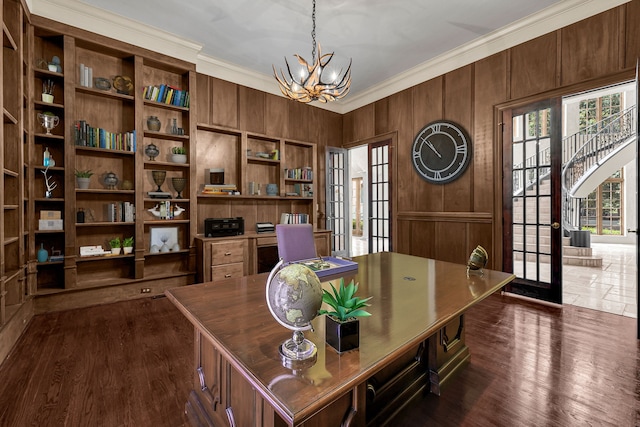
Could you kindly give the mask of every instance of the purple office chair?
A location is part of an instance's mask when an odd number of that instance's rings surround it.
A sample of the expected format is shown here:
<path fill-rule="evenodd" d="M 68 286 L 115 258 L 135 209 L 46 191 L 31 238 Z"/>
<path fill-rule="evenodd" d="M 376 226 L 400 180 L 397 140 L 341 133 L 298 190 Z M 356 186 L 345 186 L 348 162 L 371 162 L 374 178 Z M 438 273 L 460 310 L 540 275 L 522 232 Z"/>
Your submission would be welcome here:
<path fill-rule="evenodd" d="M 277 242 L 279 257 L 286 263 L 302 260 L 317 258 L 315 243 L 312 226 L 311 224 L 277 224 L 275 229 L 277 238 Z"/>

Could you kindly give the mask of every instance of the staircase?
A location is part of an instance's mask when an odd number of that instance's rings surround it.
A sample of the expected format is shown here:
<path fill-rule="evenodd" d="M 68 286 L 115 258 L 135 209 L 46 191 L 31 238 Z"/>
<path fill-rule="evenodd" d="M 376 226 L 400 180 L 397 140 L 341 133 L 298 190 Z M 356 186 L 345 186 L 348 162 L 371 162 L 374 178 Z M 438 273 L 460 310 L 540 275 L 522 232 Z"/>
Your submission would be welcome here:
<path fill-rule="evenodd" d="M 571 246 L 571 237 L 563 237 L 562 240 L 563 265 L 573 265 L 589 267 L 601 268 L 603 259 L 599 256 L 594 256 L 590 247 L 583 247 Z M 540 229 L 537 243 L 530 238 L 525 245 L 523 234 L 514 232 L 513 239 L 513 248 L 520 248 L 525 247 L 525 252 L 540 252 L 539 262 L 550 263 L 550 255 L 544 255 L 551 253 L 551 227 L 545 227 Z M 524 214 L 530 218 L 535 216 L 535 207 L 527 207 L 527 210 L 519 209 L 514 205 L 513 214 L 513 223 L 524 223 Z M 544 218 L 550 218 L 550 198 L 539 198 L 538 214 Z M 548 175 L 540 181 L 539 185 L 538 194 L 550 194 L 550 180 Z M 521 260 L 524 254 L 520 252 L 514 252 L 514 259 Z M 536 262 L 535 254 L 527 254 L 527 261 Z M 527 190 L 527 193 L 533 192 L 536 190 Z"/>

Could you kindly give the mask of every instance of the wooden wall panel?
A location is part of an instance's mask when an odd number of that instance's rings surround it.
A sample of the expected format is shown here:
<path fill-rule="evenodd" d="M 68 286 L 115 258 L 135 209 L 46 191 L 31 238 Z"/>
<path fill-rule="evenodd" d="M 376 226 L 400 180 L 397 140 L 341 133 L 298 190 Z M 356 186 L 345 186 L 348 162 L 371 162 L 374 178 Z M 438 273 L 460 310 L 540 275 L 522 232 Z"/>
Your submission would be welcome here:
<path fill-rule="evenodd" d="M 640 55 L 640 18 L 640 1 L 635 0 L 626 4 L 625 17 L 625 45 L 626 49 L 625 56 L 625 68 L 634 68 Z"/>
<path fill-rule="evenodd" d="M 409 243 L 410 250 L 409 254 L 430 258 L 436 258 L 436 233 L 435 229 L 436 223 L 432 222 L 409 221 L 410 227 L 410 239 Z"/>
<path fill-rule="evenodd" d="M 345 122 L 343 140 L 345 142 L 359 141 L 365 139 L 375 137 L 375 111 L 374 104 L 370 104 L 345 114 L 344 118 Z"/>
<path fill-rule="evenodd" d="M 197 117 L 195 117 L 196 123 L 200 123 L 211 124 L 212 116 L 211 77 L 198 73 L 196 76 L 196 111 Z"/>
<path fill-rule="evenodd" d="M 290 125 L 289 121 L 288 106 L 289 101 L 283 97 L 269 94 L 266 94 L 266 107 L 265 120 L 266 134 L 268 135 L 287 136 L 287 129 Z"/>
<path fill-rule="evenodd" d="M 445 119 L 454 121 L 466 129 L 469 135 L 473 135 L 472 109 L 473 107 L 473 66 L 467 66 L 451 72 L 445 75 L 444 97 L 445 107 L 444 106 Z M 462 176 L 453 182 L 444 185 L 444 203 L 443 210 L 450 212 L 461 212 L 471 211 L 473 204 L 473 193 L 472 189 L 473 177 L 473 162 Z"/>
<path fill-rule="evenodd" d="M 266 101 L 266 93 L 243 86 L 238 86 L 239 92 L 239 128 L 251 132 L 262 134 L 266 133 L 265 121 Z"/>
<path fill-rule="evenodd" d="M 389 98 L 385 98 L 385 99 L 377 101 L 374 106 L 375 122 L 375 134 L 378 135 L 384 134 L 389 132 L 395 130 L 389 123 Z"/>
<path fill-rule="evenodd" d="M 467 249 L 467 231 L 465 222 L 452 222 L 446 221 L 444 222 L 436 222 L 434 225 L 435 231 L 434 235 L 435 251 L 433 258 L 445 261 L 461 263 L 465 263 L 468 256 Z"/>
<path fill-rule="evenodd" d="M 508 76 L 510 84 L 511 98 L 516 99 L 553 89 L 556 85 L 557 79 L 557 57 L 558 33 L 553 32 L 522 44 L 515 47 L 510 50 L 510 63 L 511 71 Z"/>
<path fill-rule="evenodd" d="M 493 208 L 494 152 L 494 106 L 507 98 L 507 62 L 508 54 L 504 52 L 479 61 L 475 64 L 473 121 L 474 125 L 472 136 L 473 152 L 473 205 L 471 210 L 475 212 L 492 212 Z"/>
<path fill-rule="evenodd" d="M 411 156 L 411 150 L 414 138 L 422 128 L 433 121 L 443 118 L 443 91 L 444 77 L 439 77 L 423 83 L 412 88 L 412 123 L 410 133 L 410 140 L 407 144 L 408 156 Z M 410 197 L 399 200 L 399 211 L 438 212 L 443 210 L 444 203 L 443 196 L 444 186 L 428 183 L 416 173 L 409 158 L 408 166 L 399 169 L 399 182 L 406 182 Z M 400 148 L 404 143 L 400 141 Z"/>
<path fill-rule="evenodd" d="M 561 30 L 562 62 L 561 85 L 568 85 L 587 80 L 619 71 L 620 40 L 618 29 L 620 22 L 618 9 L 612 9 L 564 28 Z"/>
<path fill-rule="evenodd" d="M 306 141 L 310 140 L 309 135 L 310 116 L 311 116 L 309 106 L 295 101 L 288 101 L 288 107 L 289 123 L 287 127 L 286 137 L 298 140 Z"/>
<path fill-rule="evenodd" d="M 206 123 L 217 125 L 235 128 L 239 128 L 239 114 L 238 107 L 239 103 L 238 96 L 238 86 L 233 83 L 215 78 L 211 78 L 210 83 L 211 87 L 210 96 L 211 96 L 212 114 L 211 121 Z"/>

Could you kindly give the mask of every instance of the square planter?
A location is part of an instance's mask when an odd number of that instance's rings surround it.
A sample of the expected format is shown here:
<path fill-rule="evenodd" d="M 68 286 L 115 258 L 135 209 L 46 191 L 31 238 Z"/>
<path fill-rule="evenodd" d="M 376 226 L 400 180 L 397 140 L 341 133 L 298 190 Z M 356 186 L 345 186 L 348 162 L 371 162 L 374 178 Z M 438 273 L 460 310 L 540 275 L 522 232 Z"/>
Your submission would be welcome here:
<path fill-rule="evenodd" d="M 325 316 L 325 341 L 340 353 L 360 347 L 359 346 L 359 321 L 357 318 L 351 319 L 345 322 L 340 322 L 329 316 Z"/>

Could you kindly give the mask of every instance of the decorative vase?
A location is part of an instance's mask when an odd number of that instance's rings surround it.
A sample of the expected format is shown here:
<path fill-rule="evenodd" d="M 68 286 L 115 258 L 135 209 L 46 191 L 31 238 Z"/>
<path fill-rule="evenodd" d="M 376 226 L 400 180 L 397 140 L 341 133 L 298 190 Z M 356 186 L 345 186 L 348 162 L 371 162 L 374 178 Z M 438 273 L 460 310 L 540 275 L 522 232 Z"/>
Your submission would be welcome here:
<path fill-rule="evenodd" d="M 123 179 L 121 186 L 122 190 L 132 190 L 133 188 L 133 182 L 125 179 L 124 181 Z"/>
<path fill-rule="evenodd" d="M 41 243 L 41 247 L 37 252 L 37 261 L 42 263 L 43 262 L 47 262 L 47 261 L 49 257 L 48 251 L 43 247 L 43 243 Z"/>
<path fill-rule="evenodd" d="M 157 156 L 158 156 L 160 152 L 156 145 L 154 144 L 149 144 L 145 149 L 145 153 L 149 158 L 150 161 L 154 161 Z"/>
<path fill-rule="evenodd" d="M 161 127 L 161 121 L 156 117 L 158 116 L 150 116 L 147 120 L 147 125 L 149 130 L 152 131 L 159 131 Z"/>
<path fill-rule="evenodd" d="M 119 181 L 116 174 L 112 172 L 108 172 L 105 176 L 103 182 L 104 180 L 104 183 L 107 187 L 107 189 L 112 190 L 116 189 L 116 186 Z"/>
<path fill-rule="evenodd" d="M 325 318 L 325 326 L 326 342 L 340 353 L 359 347 L 359 321 L 356 317 L 343 322 L 341 322 L 328 315 Z"/>
<path fill-rule="evenodd" d="M 274 196 L 278 195 L 278 185 L 276 184 L 267 184 L 266 187 L 266 194 L 269 196 Z"/>
<path fill-rule="evenodd" d="M 177 119 L 175 118 L 173 118 L 171 129 L 171 134 L 178 135 L 179 133 L 177 125 Z"/>
<path fill-rule="evenodd" d="M 90 178 L 86 177 L 76 177 L 76 184 L 78 189 L 88 189 L 90 184 Z"/>

